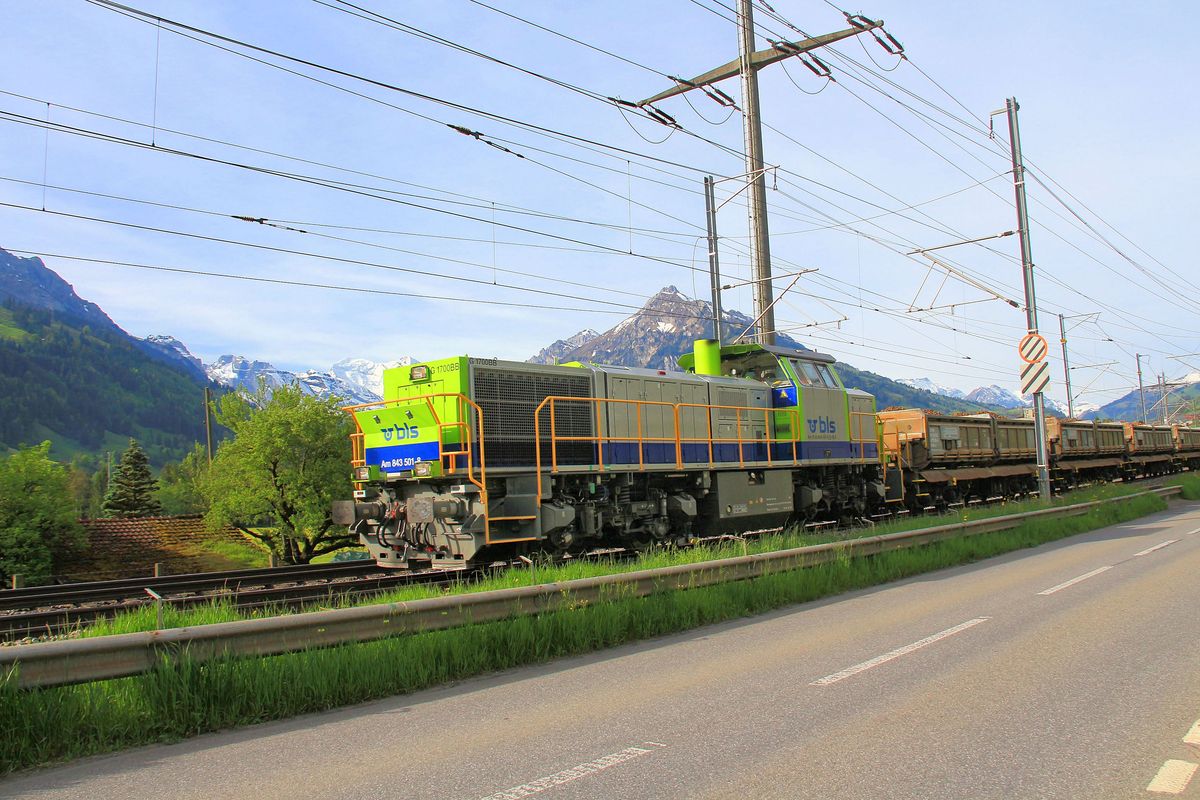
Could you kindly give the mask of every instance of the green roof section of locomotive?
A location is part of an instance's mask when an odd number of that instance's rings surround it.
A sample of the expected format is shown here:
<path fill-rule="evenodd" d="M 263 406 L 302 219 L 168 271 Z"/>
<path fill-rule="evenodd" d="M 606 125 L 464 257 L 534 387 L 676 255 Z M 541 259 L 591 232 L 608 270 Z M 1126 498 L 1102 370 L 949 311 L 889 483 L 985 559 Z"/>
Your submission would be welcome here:
<path fill-rule="evenodd" d="M 763 352 L 778 356 L 828 364 L 836 363 L 836 358 L 830 355 L 811 350 L 805 350 L 753 343 L 740 344 L 726 345 L 721 347 L 721 353 L 722 359 Z M 695 363 L 695 353 L 689 352 L 680 356 L 678 362 L 681 368 L 686 371 L 694 371 Z"/>

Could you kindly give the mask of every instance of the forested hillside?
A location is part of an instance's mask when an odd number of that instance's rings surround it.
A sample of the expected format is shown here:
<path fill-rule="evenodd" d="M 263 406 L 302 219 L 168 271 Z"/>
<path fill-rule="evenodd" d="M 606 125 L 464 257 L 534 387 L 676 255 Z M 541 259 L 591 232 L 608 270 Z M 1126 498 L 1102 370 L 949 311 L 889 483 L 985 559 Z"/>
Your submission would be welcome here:
<path fill-rule="evenodd" d="M 203 386 L 181 370 L 149 354 L 116 326 L 93 326 L 79 318 L 24 306 L 9 298 L 0 308 L 0 450 L 51 439 L 55 458 L 67 458 L 77 452 L 122 451 L 131 436 L 140 440 L 154 464 L 181 458 L 196 441 L 203 441 Z"/>

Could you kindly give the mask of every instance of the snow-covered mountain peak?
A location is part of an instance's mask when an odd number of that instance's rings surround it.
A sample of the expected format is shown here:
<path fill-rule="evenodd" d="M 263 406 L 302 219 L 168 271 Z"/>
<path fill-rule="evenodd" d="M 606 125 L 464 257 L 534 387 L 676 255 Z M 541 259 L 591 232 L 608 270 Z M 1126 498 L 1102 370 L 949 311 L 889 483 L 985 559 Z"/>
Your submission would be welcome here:
<path fill-rule="evenodd" d="M 933 393 L 958 399 L 965 399 L 966 393 L 959 389 L 943 386 L 936 383 L 930 379 L 925 377 L 918 378 L 901 378 L 896 380 L 900 383 L 918 389 L 928 391 Z"/>
<path fill-rule="evenodd" d="M 286 385 L 296 385 L 309 394 L 319 397 L 336 397 L 348 403 L 366 403 L 380 401 L 382 393 L 382 375 L 386 368 L 413 363 L 413 359 L 406 357 L 391 362 L 379 363 L 363 359 L 345 359 L 336 363 L 329 371 L 310 370 L 300 373 L 279 369 L 268 362 L 248 359 L 242 356 L 223 355 L 204 368 L 210 380 L 230 388 L 256 392 L 261 381 L 269 392 Z"/>
<path fill-rule="evenodd" d="M 337 362 L 330 367 L 329 374 L 363 391 L 369 392 L 377 397 L 382 397 L 383 389 L 383 374 L 385 370 L 396 367 L 409 365 L 415 363 L 413 358 L 405 356 L 393 361 L 377 362 L 361 358 L 348 358 Z"/>
<path fill-rule="evenodd" d="M 1009 409 L 1023 407 L 1028 404 L 1019 396 L 1010 390 L 995 384 L 988 386 L 982 386 L 975 389 L 966 395 L 966 399 L 983 404 L 993 405 Z"/>

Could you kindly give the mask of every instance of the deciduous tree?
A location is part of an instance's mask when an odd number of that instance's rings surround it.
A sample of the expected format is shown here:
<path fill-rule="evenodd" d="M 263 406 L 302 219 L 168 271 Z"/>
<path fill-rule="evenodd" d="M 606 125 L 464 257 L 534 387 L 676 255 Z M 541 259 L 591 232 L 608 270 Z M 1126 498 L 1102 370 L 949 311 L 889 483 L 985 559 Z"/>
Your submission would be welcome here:
<path fill-rule="evenodd" d="M 289 563 L 307 563 L 314 557 L 357 544 L 357 538 L 331 521 L 332 500 L 350 497 L 349 448 L 350 419 L 338 409 L 336 400 L 321 400 L 304 394 L 297 386 L 277 388 L 269 398 L 262 386 L 256 396 L 235 392 L 219 398 L 216 416 L 219 423 L 233 431 L 234 437 L 220 445 L 207 479 L 202 482 L 202 491 L 210 506 L 205 519 L 212 528 L 230 523 L 269 547 L 274 554 Z"/>
<path fill-rule="evenodd" d="M 41 581 L 58 571 L 85 545 L 83 533 L 75 518 L 74 504 L 70 494 L 68 470 L 49 458 L 50 441 L 37 446 L 21 449 L 0 462 L 0 578 L 7 582 L 14 573 L 21 575 L 31 582 Z"/>
<path fill-rule="evenodd" d="M 206 449 L 199 443 L 179 462 L 169 462 L 163 466 L 158 478 L 159 488 L 157 496 L 165 514 L 180 515 L 204 513 L 207 509 L 207 503 L 199 487 L 206 476 L 208 468 Z"/>

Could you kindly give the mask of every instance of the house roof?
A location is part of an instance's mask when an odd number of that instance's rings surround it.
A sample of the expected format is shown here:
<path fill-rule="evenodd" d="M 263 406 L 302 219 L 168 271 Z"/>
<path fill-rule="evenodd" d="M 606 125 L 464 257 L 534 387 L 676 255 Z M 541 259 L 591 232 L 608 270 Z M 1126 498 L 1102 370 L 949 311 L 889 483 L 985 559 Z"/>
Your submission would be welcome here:
<path fill-rule="evenodd" d="M 153 575 L 155 563 L 160 563 L 163 574 L 226 570 L 246 566 L 245 562 L 240 562 L 216 552 L 221 543 L 247 545 L 247 539 L 239 530 L 229 526 L 209 531 L 200 515 L 133 518 L 80 519 L 88 541 L 88 549 L 70 564 L 63 577 L 77 580 L 99 580 Z"/>

